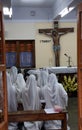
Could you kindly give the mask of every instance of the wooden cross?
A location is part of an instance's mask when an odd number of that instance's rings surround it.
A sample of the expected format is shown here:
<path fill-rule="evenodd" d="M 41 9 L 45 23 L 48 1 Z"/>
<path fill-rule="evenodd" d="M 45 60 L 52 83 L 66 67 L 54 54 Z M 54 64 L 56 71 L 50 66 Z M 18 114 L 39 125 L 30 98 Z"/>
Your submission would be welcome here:
<path fill-rule="evenodd" d="M 59 28 L 58 23 L 58 21 L 54 21 L 54 28 L 52 29 L 39 29 L 39 33 L 45 34 L 47 36 L 51 37 L 53 40 L 53 48 L 55 55 L 55 66 L 60 66 L 60 37 L 63 35 L 67 34 L 69 32 L 74 32 L 74 28 Z"/>

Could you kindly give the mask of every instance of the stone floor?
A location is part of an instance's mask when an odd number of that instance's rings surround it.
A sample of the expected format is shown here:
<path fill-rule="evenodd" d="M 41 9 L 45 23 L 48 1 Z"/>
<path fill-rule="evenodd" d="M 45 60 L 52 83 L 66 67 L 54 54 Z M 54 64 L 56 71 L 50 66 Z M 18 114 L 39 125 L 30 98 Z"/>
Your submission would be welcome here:
<path fill-rule="evenodd" d="M 69 97 L 68 104 L 68 112 L 69 118 L 68 123 L 70 127 L 70 130 L 78 130 L 78 108 L 77 101 L 77 97 L 71 97 L 70 99 Z"/>

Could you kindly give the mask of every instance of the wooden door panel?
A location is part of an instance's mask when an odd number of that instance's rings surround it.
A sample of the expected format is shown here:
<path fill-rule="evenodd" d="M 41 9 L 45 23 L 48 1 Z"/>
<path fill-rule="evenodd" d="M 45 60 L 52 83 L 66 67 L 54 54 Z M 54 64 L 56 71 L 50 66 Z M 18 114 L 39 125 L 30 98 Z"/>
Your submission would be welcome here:
<path fill-rule="evenodd" d="M 7 103 L 7 94 L 6 79 L 6 65 L 5 62 L 6 64 L 5 59 L 6 59 L 5 54 L 5 46 L 4 33 L 4 29 L 3 25 L 4 27 L 3 22 L 3 11 L 1 3 L 0 5 L 0 113 L 1 111 L 0 120 L 0 130 L 8 130 L 8 118 Z M 2 115 L 4 116 L 1 116 Z"/>
<path fill-rule="evenodd" d="M 78 6 L 77 19 L 77 61 L 78 73 L 78 77 L 77 75 L 78 79 L 78 129 L 81 130 L 82 130 L 82 4 L 81 2 Z"/>

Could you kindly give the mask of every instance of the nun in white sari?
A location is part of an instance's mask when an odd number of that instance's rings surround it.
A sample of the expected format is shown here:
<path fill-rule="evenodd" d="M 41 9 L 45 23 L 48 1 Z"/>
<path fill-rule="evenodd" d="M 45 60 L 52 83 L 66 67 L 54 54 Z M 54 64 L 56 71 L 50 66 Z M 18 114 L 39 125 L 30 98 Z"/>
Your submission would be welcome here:
<path fill-rule="evenodd" d="M 16 112 L 17 110 L 17 106 L 16 93 L 15 88 L 12 84 L 10 75 L 7 73 L 6 72 L 7 80 L 7 86 L 8 100 L 8 112 Z M 16 130 L 17 128 L 17 123 L 9 123 L 8 128 L 8 130 Z"/>
<path fill-rule="evenodd" d="M 18 73 L 17 76 L 17 78 L 14 84 L 16 91 L 17 102 L 22 104 L 22 90 L 25 89 L 26 84 L 22 73 Z"/>
<path fill-rule="evenodd" d="M 26 81 L 26 87 L 27 88 L 23 89 L 22 94 L 23 104 L 24 110 L 40 110 L 41 109 L 41 105 L 38 92 L 36 78 L 33 74 L 31 74 Z M 42 122 L 38 121 L 33 121 L 31 122 L 27 121 L 29 122 L 24 122 L 25 129 L 28 130 L 40 130 L 42 125 Z"/>
<path fill-rule="evenodd" d="M 37 84 L 39 87 L 39 96 L 42 103 L 45 103 L 42 93 L 43 89 L 46 84 L 48 84 L 48 75 L 49 75 L 47 70 L 39 70 L 41 71 L 37 71 Z"/>
<path fill-rule="evenodd" d="M 58 83 L 58 82 L 57 78 L 55 74 L 51 73 L 49 76 L 48 80 L 48 84 L 45 85 L 42 92 L 44 99 L 46 103 L 45 108 L 52 108 L 56 109 L 54 108 L 60 107 L 61 109 L 65 109 L 67 107 L 68 103 L 68 97 L 67 93 L 63 87 L 62 84 Z M 61 129 L 61 121 L 58 121 L 55 120 L 51 121 L 46 121 L 44 125 L 44 126 L 46 130 Z M 69 127 L 68 128 L 69 130 Z"/>
<path fill-rule="evenodd" d="M 6 72 L 7 80 L 7 85 L 8 99 L 8 110 L 9 112 L 13 112 L 17 111 L 17 104 L 16 95 L 16 91 L 14 85 L 12 85 L 11 79 L 10 75 Z M 11 97 L 12 97 L 12 98 L 11 99 Z"/>
<path fill-rule="evenodd" d="M 68 97 L 67 93 L 64 88 L 62 84 L 58 82 L 58 80 L 55 74 L 53 73 L 52 72 L 49 76 L 49 84 L 50 88 L 53 93 L 52 97 L 52 101 L 53 105 L 56 104 L 54 105 L 58 105 L 61 106 L 64 110 L 68 105 Z"/>
<path fill-rule="evenodd" d="M 39 70 L 41 71 L 37 71 L 37 83 L 40 88 L 43 88 L 45 84 L 46 85 L 48 82 L 48 76 L 49 74 L 47 70 Z"/>

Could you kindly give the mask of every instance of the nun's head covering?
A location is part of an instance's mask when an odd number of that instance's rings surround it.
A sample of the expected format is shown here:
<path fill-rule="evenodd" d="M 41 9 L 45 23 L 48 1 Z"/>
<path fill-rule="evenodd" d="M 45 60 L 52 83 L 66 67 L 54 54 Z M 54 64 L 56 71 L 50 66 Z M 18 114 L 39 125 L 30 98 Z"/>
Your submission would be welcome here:
<path fill-rule="evenodd" d="M 38 70 L 31 70 L 27 72 L 30 74 L 32 74 L 36 76 L 37 80 L 37 84 L 40 88 L 41 87 L 47 84 L 48 82 L 48 70 L 40 69 L 36 69 Z"/>
<path fill-rule="evenodd" d="M 56 89 L 54 88 L 58 86 L 58 81 L 57 77 L 54 73 L 50 73 L 52 74 L 49 74 L 48 80 L 50 88 L 53 90 Z"/>
<path fill-rule="evenodd" d="M 31 74 L 28 78 L 26 82 L 26 86 L 27 84 L 28 88 L 31 88 L 33 87 L 33 89 L 36 84 L 36 79 L 35 75 Z M 30 87 L 30 86 L 31 86 L 32 87 Z"/>
<path fill-rule="evenodd" d="M 17 79 L 15 83 L 14 84 L 16 90 L 17 100 L 18 103 L 22 103 L 22 90 L 25 89 L 26 84 L 24 78 L 23 79 L 23 75 L 24 74 L 20 73 L 17 75 Z"/>
<path fill-rule="evenodd" d="M 14 66 L 13 65 L 10 69 L 10 74 L 12 83 L 16 83 L 15 82 L 17 78 L 18 71 L 16 67 Z"/>
<path fill-rule="evenodd" d="M 29 70 L 28 72 L 29 76 L 31 74 L 35 75 L 38 83 L 38 87 L 40 83 L 39 84 L 40 80 L 40 69 L 35 69 L 37 70 Z"/>
<path fill-rule="evenodd" d="M 22 73 L 20 73 L 18 74 L 17 75 L 16 83 L 18 89 L 19 88 L 21 91 L 25 86 L 26 84 Z"/>
<path fill-rule="evenodd" d="M 46 70 L 42 70 L 41 73 L 41 86 L 46 86 L 44 85 L 48 84 L 48 72 Z"/>
<path fill-rule="evenodd" d="M 28 96 L 29 100 L 28 98 L 28 104 L 27 108 L 32 110 L 36 110 L 40 109 L 41 105 L 40 107 L 40 102 L 38 90 L 37 83 L 35 75 L 31 74 L 28 78 L 26 82 L 26 87 L 28 91 L 26 91 L 26 93 Z M 27 94 L 27 93 L 28 93 L 29 94 Z M 24 104 L 24 106 L 25 106 L 25 105 Z"/>

